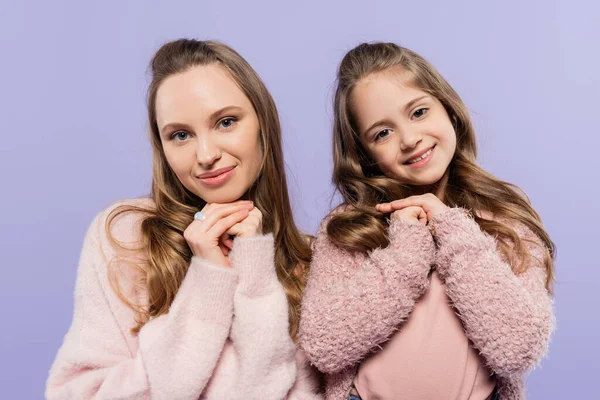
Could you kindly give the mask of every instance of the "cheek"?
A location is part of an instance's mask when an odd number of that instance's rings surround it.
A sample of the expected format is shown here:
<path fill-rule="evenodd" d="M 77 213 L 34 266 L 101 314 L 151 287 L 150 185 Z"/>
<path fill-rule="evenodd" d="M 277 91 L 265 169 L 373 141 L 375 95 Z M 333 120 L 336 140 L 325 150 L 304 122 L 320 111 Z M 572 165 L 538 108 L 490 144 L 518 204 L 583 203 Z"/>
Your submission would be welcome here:
<path fill-rule="evenodd" d="M 183 149 L 177 149 L 170 147 L 166 147 L 168 148 L 164 148 L 164 152 L 166 160 L 170 167 L 177 176 L 180 176 L 186 173 L 186 160 L 187 158 L 185 152 L 181 151 Z"/>
<path fill-rule="evenodd" d="M 454 154 L 454 153 L 456 149 L 456 145 L 457 141 L 456 134 L 452 126 L 447 130 L 444 140 L 447 142 L 448 151 Z"/>
<path fill-rule="evenodd" d="M 253 146 L 249 146 L 248 148 L 251 149 L 247 156 L 249 163 L 252 167 L 252 174 L 257 175 L 260 169 L 262 163 L 263 157 L 263 152 L 261 142 L 258 137 Z"/>
<path fill-rule="evenodd" d="M 451 121 L 447 116 L 446 118 L 439 122 L 438 123 L 441 127 L 440 131 L 442 132 L 441 136 L 442 135 L 446 141 L 450 142 L 452 141 L 456 142 L 456 135 L 454 127 Z"/>
<path fill-rule="evenodd" d="M 261 166 L 262 161 L 262 148 L 260 134 L 258 131 L 258 126 L 252 126 L 241 138 L 241 140 L 237 143 L 237 147 L 241 149 L 245 163 L 253 170 Z"/>
<path fill-rule="evenodd" d="M 393 171 L 397 163 L 397 156 L 398 151 L 394 149 L 392 145 L 383 146 L 376 151 L 372 153 L 372 156 L 378 165 L 381 170 L 385 172 L 389 172 Z"/>
<path fill-rule="evenodd" d="M 454 134 L 451 138 L 451 151 L 453 155 L 456 151 L 457 145 L 456 137 Z"/>
<path fill-rule="evenodd" d="M 176 162 L 177 158 L 174 155 L 172 150 L 168 148 L 164 148 L 164 152 L 167 162 L 171 168 L 172 170 L 177 171 L 177 167 Z"/>

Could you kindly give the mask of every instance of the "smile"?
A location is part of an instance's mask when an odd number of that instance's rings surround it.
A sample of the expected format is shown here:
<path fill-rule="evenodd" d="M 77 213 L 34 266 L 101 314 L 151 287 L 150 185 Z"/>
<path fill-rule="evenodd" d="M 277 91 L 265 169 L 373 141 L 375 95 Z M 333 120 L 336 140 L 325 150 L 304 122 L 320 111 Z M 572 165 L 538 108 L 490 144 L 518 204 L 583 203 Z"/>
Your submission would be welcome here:
<path fill-rule="evenodd" d="M 435 145 L 428 150 L 424 153 L 417 157 L 413 158 L 409 160 L 404 163 L 406 165 L 417 166 L 424 165 L 431 158 Z"/>
<path fill-rule="evenodd" d="M 208 186 L 212 186 L 213 187 L 222 185 L 226 182 L 232 177 L 234 172 L 235 166 L 230 167 L 219 169 L 214 171 L 208 172 L 199 176 L 198 177 L 201 182 Z"/>

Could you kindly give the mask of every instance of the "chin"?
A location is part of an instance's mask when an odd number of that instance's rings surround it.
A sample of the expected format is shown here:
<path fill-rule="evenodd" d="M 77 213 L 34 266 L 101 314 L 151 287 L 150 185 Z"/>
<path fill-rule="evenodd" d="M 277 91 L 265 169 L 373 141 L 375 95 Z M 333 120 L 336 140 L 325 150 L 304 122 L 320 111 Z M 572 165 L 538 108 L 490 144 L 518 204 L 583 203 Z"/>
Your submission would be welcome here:
<path fill-rule="evenodd" d="M 407 184 L 414 186 L 428 186 L 437 184 L 442 178 L 444 174 L 425 174 L 425 176 L 419 177 L 415 179 L 411 180 L 405 180 L 404 183 Z"/>
<path fill-rule="evenodd" d="M 441 177 L 440 178 L 428 179 L 427 179 L 420 181 L 414 185 L 423 186 L 434 185 L 440 181 Z"/>
<path fill-rule="evenodd" d="M 236 201 L 241 198 L 241 194 L 240 196 L 231 195 L 219 194 L 214 193 L 216 194 L 205 195 L 200 197 L 207 203 L 215 203 L 222 204 L 231 203 Z"/>
<path fill-rule="evenodd" d="M 203 191 L 203 193 L 196 193 L 201 198 L 207 203 L 216 203 L 220 204 L 231 203 L 241 199 L 244 195 L 246 191 L 234 190 L 228 190 L 228 188 L 221 188 L 208 191 Z"/>

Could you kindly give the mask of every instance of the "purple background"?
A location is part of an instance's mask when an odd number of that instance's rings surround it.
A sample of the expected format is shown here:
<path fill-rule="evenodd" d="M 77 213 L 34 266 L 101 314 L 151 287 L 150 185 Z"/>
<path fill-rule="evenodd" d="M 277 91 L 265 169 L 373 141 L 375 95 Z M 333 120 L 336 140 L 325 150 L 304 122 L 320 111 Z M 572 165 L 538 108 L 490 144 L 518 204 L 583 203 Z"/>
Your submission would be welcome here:
<path fill-rule="evenodd" d="M 148 193 L 151 161 L 145 121 L 144 96 L 148 82 L 147 61 L 162 42 L 181 37 L 223 40 L 244 55 L 266 82 L 279 107 L 283 123 L 286 155 L 297 223 L 312 234 L 331 203 L 330 154 L 331 99 L 335 69 L 345 51 L 362 41 L 392 40 L 418 51 L 438 67 L 471 108 L 478 133 L 482 165 L 496 176 L 524 187 L 558 246 L 556 300 L 557 328 L 548 358 L 528 378 L 528 399 L 574 399 L 598 392 L 600 315 L 598 308 L 600 265 L 594 249 L 598 244 L 599 155 L 600 55 L 600 6 L 593 0 L 479 2 L 475 1 L 304 1 L 300 2 L 154 1 L 87 2 L 3 0 L 0 4 L 0 177 L 2 181 L 0 247 L 2 251 L 0 354 L 0 399 L 41 399 L 48 370 L 72 318 L 73 289 L 80 248 L 86 228 L 96 213 L 114 200 Z"/>

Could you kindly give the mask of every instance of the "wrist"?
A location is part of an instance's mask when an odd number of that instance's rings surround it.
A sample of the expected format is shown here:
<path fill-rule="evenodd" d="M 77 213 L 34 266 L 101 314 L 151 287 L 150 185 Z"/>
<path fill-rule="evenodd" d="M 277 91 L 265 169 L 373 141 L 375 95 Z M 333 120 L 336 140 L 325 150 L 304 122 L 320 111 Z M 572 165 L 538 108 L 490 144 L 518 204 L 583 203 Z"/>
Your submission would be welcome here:
<path fill-rule="evenodd" d="M 439 213 L 429 221 L 427 225 L 430 231 L 433 236 L 438 236 L 438 232 L 436 232 L 436 226 L 442 223 L 446 222 L 446 220 L 452 220 L 457 218 L 462 219 L 466 219 L 473 220 L 474 218 L 472 213 L 470 210 L 458 207 L 453 208 L 451 207 L 446 207 L 443 211 Z"/>
<path fill-rule="evenodd" d="M 220 248 L 218 248 L 214 251 L 206 252 L 206 251 L 198 254 L 196 253 L 193 255 L 208 262 L 214 265 L 225 267 L 230 267 L 229 259 L 225 256 Z"/>

